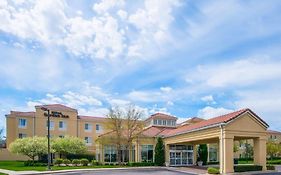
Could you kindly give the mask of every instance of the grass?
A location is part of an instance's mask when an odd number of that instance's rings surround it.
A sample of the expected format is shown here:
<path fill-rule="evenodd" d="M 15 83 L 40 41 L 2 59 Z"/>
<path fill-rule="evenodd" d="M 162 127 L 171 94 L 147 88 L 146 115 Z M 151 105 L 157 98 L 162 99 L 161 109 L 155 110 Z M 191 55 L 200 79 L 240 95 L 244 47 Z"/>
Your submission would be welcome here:
<path fill-rule="evenodd" d="M 238 163 L 239 164 L 253 164 L 253 161 L 251 160 L 247 161 L 243 160 L 239 160 Z"/>
<path fill-rule="evenodd" d="M 0 171 L 0 175 L 6 175 L 8 174 L 2 173 Z"/>
<path fill-rule="evenodd" d="M 43 166 L 35 166 L 37 167 L 29 166 L 24 166 L 24 162 L 22 161 L 0 161 L 0 169 L 4 169 L 16 171 L 45 171 L 47 167 Z M 125 166 L 111 165 L 100 165 L 98 166 L 86 166 L 72 167 L 68 166 L 64 167 L 52 166 L 52 170 L 59 170 L 76 169 L 81 169 L 98 168 L 114 168 L 123 167 Z"/>

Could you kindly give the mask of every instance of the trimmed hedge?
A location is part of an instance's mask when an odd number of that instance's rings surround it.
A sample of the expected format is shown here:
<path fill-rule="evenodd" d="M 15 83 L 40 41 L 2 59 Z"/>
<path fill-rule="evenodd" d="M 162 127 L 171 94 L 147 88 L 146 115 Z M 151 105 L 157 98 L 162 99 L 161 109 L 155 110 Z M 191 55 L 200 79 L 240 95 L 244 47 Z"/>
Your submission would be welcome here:
<path fill-rule="evenodd" d="M 96 160 L 92 160 L 92 162 L 91 162 L 93 166 L 103 165 L 101 163 Z"/>
<path fill-rule="evenodd" d="M 57 159 L 55 159 L 54 163 L 55 165 L 59 165 L 63 163 L 63 159 L 59 158 Z"/>
<path fill-rule="evenodd" d="M 275 166 L 267 165 L 267 170 L 275 170 Z"/>
<path fill-rule="evenodd" d="M 48 166 L 46 165 L 48 164 L 37 161 L 27 160 L 29 161 L 25 161 L 24 163 L 24 166 L 35 166 L 33 167 L 38 166 Z"/>
<path fill-rule="evenodd" d="M 153 162 L 132 162 L 128 163 L 128 166 L 136 167 L 137 166 L 155 166 L 155 163 Z"/>
<path fill-rule="evenodd" d="M 267 164 L 272 164 L 277 165 L 281 164 L 281 159 L 277 160 L 269 160 L 268 159 Z"/>
<path fill-rule="evenodd" d="M 85 158 L 84 158 L 80 160 L 81 164 L 84 166 L 88 166 L 89 162 L 89 160 Z"/>
<path fill-rule="evenodd" d="M 258 165 L 237 165 L 239 166 L 234 166 L 234 171 L 236 172 L 240 172 L 255 171 L 262 171 L 262 166 Z"/>
<path fill-rule="evenodd" d="M 90 161 L 95 160 L 95 154 L 68 154 L 67 153 L 66 158 L 71 160 L 76 159 L 84 159 L 85 158 Z"/>
<path fill-rule="evenodd" d="M 81 164 L 81 160 L 77 159 L 73 159 L 72 162 L 73 165 L 77 166 L 77 165 Z"/>
<path fill-rule="evenodd" d="M 63 161 L 63 165 L 64 164 L 68 165 L 72 163 L 71 162 L 69 159 L 64 159 Z"/>
<path fill-rule="evenodd" d="M 218 168 L 210 167 L 207 169 L 209 175 L 210 174 L 220 174 L 220 170 Z"/>
<path fill-rule="evenodd" d="M 213 161 L 215 162 L 207 162 L 207 165 L 218 165 L 220 163 L 217 161 Z"/>

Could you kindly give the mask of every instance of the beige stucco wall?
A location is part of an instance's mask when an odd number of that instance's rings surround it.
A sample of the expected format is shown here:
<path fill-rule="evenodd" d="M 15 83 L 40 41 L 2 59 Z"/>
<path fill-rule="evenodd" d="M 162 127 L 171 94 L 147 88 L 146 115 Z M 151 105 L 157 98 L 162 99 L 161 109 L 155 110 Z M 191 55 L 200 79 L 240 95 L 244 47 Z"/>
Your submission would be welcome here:
<path fill-rule="evenodd" d="M 26 156 L 20 155 L 11 153 L 8 149 L 1 149 L 0 152 L 0 161 L 5 160 L 31 160 Z"/>

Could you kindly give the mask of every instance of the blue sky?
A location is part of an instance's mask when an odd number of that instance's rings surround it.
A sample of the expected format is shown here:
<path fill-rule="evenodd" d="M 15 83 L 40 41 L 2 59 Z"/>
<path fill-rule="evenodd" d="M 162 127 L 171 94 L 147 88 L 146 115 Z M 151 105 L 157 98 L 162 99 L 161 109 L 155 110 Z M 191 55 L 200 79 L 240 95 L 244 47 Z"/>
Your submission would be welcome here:
<path fill-rule="evenodd" d="M 194 1 L 164 0 L 126 1 L 122 0 L 76 1 L 72 0 L 68 1 L 2 0 L 0 4 L 0 83 L 0 126 L 5 128 L 5 116 L 10 110 L 33 111 L 36 104 L 62 103 L 78 109 L 79 113 L 85 115 L 104 116 L 107 112 L 108 107 L 116 105 L 122 106 L 132 103 L 144 111 L 146 115 L 156 112 L 165 112 L 179 117 L 181 121 L 189 117 L 196 116 L 208 118 L 223 114 L 242 108 L 250 108 L 268 122 L 272 129 L 279 129 L 281 125 L 281 22 L 281 0 L 240 0 L 230 1 L 198 0 Z"/>

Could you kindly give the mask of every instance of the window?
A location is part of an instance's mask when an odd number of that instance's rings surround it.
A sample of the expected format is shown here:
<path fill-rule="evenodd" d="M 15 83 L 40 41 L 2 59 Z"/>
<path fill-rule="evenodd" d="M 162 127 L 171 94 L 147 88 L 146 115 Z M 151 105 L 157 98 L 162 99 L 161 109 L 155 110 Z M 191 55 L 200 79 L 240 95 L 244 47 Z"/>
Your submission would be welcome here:
<path fill-rule="evenodd" d="M 93 145 L 92 144 L 92 138 L 90 137 L 85 137 L 84 139 L 87 146 Z"/>
<path fill-rule="evenodd" d="M 50 121 L 50 130 L 54 130 L 54 121 Z M 48 129 L 48 119 L 46 122 L 46 129 Z"/>
<path fill-rule="evenodd" d="M 85 131 L 92 131 L 92 125 L 88 123 L 85 123 L 84 127 Z"/>
<path fill-rule="evenodd" d="M 155 125 L 157 125 L 157 120 L 155 118 L 153 121 L 154 126 Z"/>
<path fill-rule="evenodd" d="M 117 151 L 115 146 L 111 145 L 105 145 L 104 150 L 104 162 L 115 162 L 117 161 L 116 156 L 117 158 Z"/>
<path fill-rule="evenodd" d="M 96 124 L 96 131 L 97 133 L 101 132 L 102 129 L 100 125 L 98 124 Z"/>
<path fill-rule="evenodd" d="M 66 122 L 62 121 L 59 121 L 59 130 L 66 130 L 67 126 Z"/>
<path fill-rule="evenodd" d="M 158 120 L 158 125 L 162 125 L 162 120 Z"/>
<path fill-rule="evenodd" d="M 167 123 L 168 126 L 171 126 L 171 120 L 168 120 Z"/>
<path fill-rule="evenodd" d="M 175 126 L 175 121 L 170 121 L 172 122 L 172 126 Z"/>
<path fill-rule="evenodd" d="M 163 125 L 167 125 L 167 121 L 165 120 L 163 120 Z"/>
<path fill-rule="evenodd" d="M 64 135 L 59 135 L 59 138 L 64 138 Z"/>
<path fill-rule="evenodd" d="M 18 127 L 21 128 L 26 128 L 27 124 L 27 120 L 22 118 L 19 119 Z"/>
<path fill-rule="evenodd" d="M 142 145 L 141 148 L 141 158 L 142 162 L 153 162 L 153 145 Z"/>
<path fill-rule="evenodd" d="M 275 141 L 277 138 L 276 134 L 274 137 Z"/>
<path fill-rule="evenodd" d="M 27 137 L 27 134 L 19 133 L 18 138 L 23 138 Z"/>

